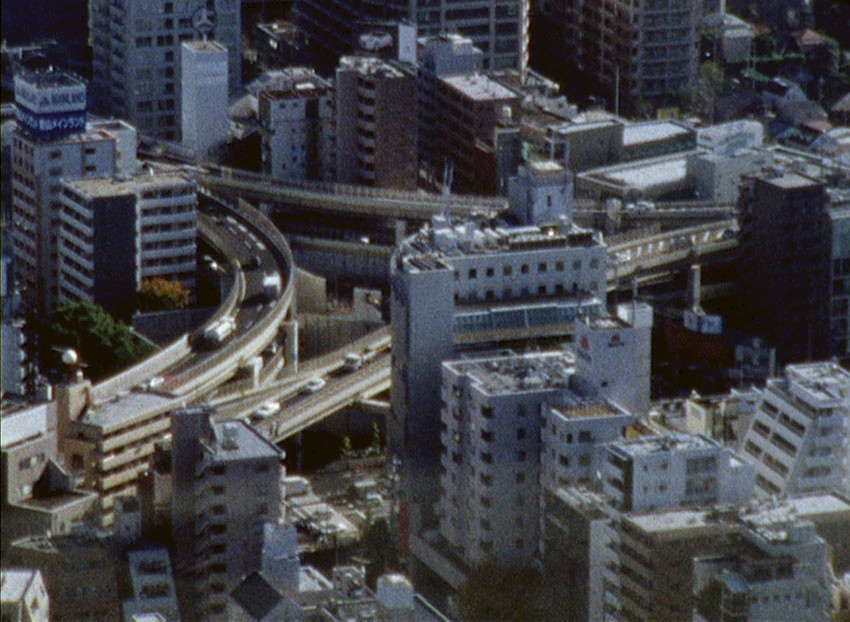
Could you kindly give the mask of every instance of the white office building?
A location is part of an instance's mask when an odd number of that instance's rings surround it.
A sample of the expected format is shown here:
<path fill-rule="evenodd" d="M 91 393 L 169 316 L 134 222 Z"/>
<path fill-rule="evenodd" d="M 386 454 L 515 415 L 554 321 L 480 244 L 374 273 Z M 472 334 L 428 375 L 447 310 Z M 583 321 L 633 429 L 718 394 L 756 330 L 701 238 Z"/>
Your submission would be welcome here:
<path fill-rule="evenodd" d="M 331 181 L 335 179 L 334 106 L 334 91 L 331 82 L 320 77 L 312 69 L 301 67 L 289 67 L 279 71 L 270 72 L 268 84 L 260 92 L 258 100 L 260 122 L 262 129 L 262 159 L 264 172 L 274 177 L 298 181 L 310 179 Z"/>
<path fill-rule="evenodd" d="M 12 132 L 12 214 L 11 233 L 15 257 L 15 278 L 25 307 L 42 313 L 51 311 L 56 299 L 59 216 L 57 196 L 62 178 L 100 177 L 134 172 L 137 166 L 135 129 L 120 121 L 86 122 L 86 89 L 84 83 L 68 75 L 54 72 L 33 72 L 16 76 L 15 86 L 18 121 Z"/>
<path fill-rule="evenodd" d="M 793 494 L 835 490 L 850 492 L 850 456 L 847 451 L 850 440 L 850 373 L 834 362 L 787 365 L 783 377 L 769 380 L 743 442 L 743 453 L 757 465 L 756 488 L 760 495 Z"/>
<path fill-rule="evenodd" d="M 127 179 L 79 179 L 63 182 L 59 196 L 59 260 L 58 297 L 60 302 L 80 300 L 99 303 L 111 313 L 126 314 L 143 282 L 154 277 L 181 281 L 193 296 L 196 289 L 197 190 L 194 182 L 177 173 L 154 173 L 150 172 Z"/>
<path fill-rule="evenodd" d="M 176 141 L 180 138 L 181 44 L 186 41 L 206 39 L 217 41 L 228 50 L 228 90 L 234 94 L 241 86 L 241 60 L 242 56 L 241 3 L 233 0 L 196 0 L 181 2 L 170 0 L 91 0 L 91 29 L 93 53 L 93 73 L 92 88 L 97 110 L 128 120 L 143 134 Z"/>
<path fill-rule="evenodd" d="M 753 494 L 755 471 L 753 465 L 738 458 L 735 453 L 708 437 L 679 434 L 652 436 L 614 442 L 608 446 L 608 456 L 602 473 L 603 491 L 620 511 L 638 513 L 691 506 L 702 506 L 720 503 L 741 505 L 750 500 Z"/>
<path fill-rule="evenodd" d="M 211 148 L 226 140 L 229 134 L 228 103 L 228 53 L 225 47 L 214 41 L 185 41 L 180 48 L 181 60 L 181 98 L 182 144 L 192 150 L 198 158 L 203 160 Z"/>
<path fill-rule="evenodd" d="M 606 291 L 606 249 L 600 238 L 565 221 L 550 227 L 495 228 L 470 222 L 454 227 L 446 217 L 435 217 L 433 224 L 402 242 L 391 261 L 393 348 L 392 393 L 393 415 L 389 423 L 391 450 L 403 458 L 409 481 L 417 484 L 408 492 L 426 505 L 437 500 L 438 488 L 433 475 L 438 472 L 440 371 L 442 362 L 454 357 L 456 343 L 494 342 L 501 339 L 566 334 L 579 315 L 602 315 Z"/>

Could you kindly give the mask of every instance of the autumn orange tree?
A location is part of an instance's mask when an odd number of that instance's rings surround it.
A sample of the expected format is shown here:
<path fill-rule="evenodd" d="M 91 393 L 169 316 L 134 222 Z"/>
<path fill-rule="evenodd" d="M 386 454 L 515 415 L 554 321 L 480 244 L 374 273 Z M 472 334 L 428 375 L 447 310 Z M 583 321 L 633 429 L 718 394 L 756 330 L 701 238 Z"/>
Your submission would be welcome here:
<path fill-rule="evenodd" d="M 140 311 L 154 311 L 183 309 L 189 305 L 189 291 L 181 281 L 177 280 L 170 281 L 161 277 L 157 277 L 143 281 L 138 293 L 138 306 Z"/>

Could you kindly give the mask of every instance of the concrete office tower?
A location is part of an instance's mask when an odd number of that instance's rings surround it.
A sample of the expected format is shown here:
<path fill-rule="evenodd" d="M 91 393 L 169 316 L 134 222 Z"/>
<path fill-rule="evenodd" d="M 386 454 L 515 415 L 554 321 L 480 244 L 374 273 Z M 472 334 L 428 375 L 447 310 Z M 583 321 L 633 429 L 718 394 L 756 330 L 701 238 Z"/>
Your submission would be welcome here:
<path fill-rule="evenodd" d="M 443 77 L 438 81 L 436 102 L 437 140 L 435 152 L 425 155 L 437 170 L 442 170 L 444 162 L 450 162 L 454 169 L 454 191 L 483 194 L 499 194 L 505 190 L 500 185 L 516 172 L 516 156 L 507 145 L 509 138 L 501 134 L 514 132 L 518 137 L 522 98 L 521 94 L 482 74 L 468 74 Z"/>
<path fill-rule="evenodd" d="M 130 126 L 118 121 L 86 123 L 86 88 L 84 83 L 66 74 L 51 72 L 32 72 L 16 75 L 15 84 L 18 121 L 12 132 L 12 219 L 11 228 L 15 257 L 15 277 L 25 308 L 42 313 L 50 312 L 55 302 L 57 278 L 58 191 L 61 178 L 108 176 L 123 172 L 132 173 L 137 165 L 135 131 Z"/>
<path fill-rule="evenodd" d="M 563 334 L 580 313 L 596 316 L 604 311 L 606 249 L 600 238 L 565 221 L 553 227 L 493 228 L 468 223 L 454 227 L 445 217 L 435 217 L 433 225 L 403 241 L 391 260 L 391 314 L 393 331 L 392 394 L 393 415 L 389 423 L 391 450 L 403 460 L 406 477 L 417 484 L 407 489 L 411 501 L 428 508 L 437 500 L 437 489 L 441 363 L 453 356 L 456 341 L 470 343 L 494 341 L 500 339 Z"/>
<path fill-rule="evenodd" d="M 187 577 L 192 582 L 195 608 L 190 617 L 194 619 L 226 620 L 227 596 L 243 578 L 261 568 L 265 523 L 277 521 L 281 510 L 280 479 L 283 471 L 281 451 L 245 422 L 213 423 L 209 410 L 198 408 L 174 412 L 172 417 L 173 527 L 174 539 L 177 544 L 175 552 L 175 571 Z"/>
<path fill-rule="evenodd" d="M 850 441 L 850 374 L 835 363 L 825 362 L 786 366 L 783 377 L 769 380 L 743 442 L 743 451 L 756 465 L 757 473 L 756 482 L 757 492 L 764 495 L 808 493 L 814 491 L 842 490 L 846 495 L 850 490 L 850 457 L 847 452 Z"/>
<path fill-rule="evenodd" d="M 79 179 L 62 182 L 59 200 L 61 206 L 58 249 L 59 264 L 58 300 L 62 302 L 79 300 L 98 303 L 112 314 L 126 317 L 133 311 L 137 291 L 145 280 L 156 278 L 181 281 L 193 297 L 196 289 L 197 190 L 194 182 L 176 173 L 156 173 L 152 172 L 127 179 Z"/>
<path fill-rule="evenodd" d="M 403 0 L 298 0 L 295 5 L 296 21 L 318 47 L 323 55 L 331 59 L 338 58 L 351 50 L 354 44 L 354 23 L 372 20 L 407 20 L 416 25 L 419 33 L 425 36 L 434 36 L 455 31 L 471 38 L 476 47 L 483 50 L 483 68 L 491 70 L 514 68 L 524 72 L 528 62 L 528 34 L 529 0 L 521 0 Z"/>
<path fill-rule="evenodd" d="M 181 46 L 181 101 L 182 141 L 183 145 L 193 150 L 199 159 L 204 160 L 210 148 L 226 140 L 229 134 L 228 103 L 228 51 L 216 41 L 186 41 Z"/>
<path fill-rule="evenodd" d="M 193 0 L 176 2 L 171 0 L 91 0 L 91 30 L 93 50 L 93 74 L 92 89 L 97 110 L 130 121 L 142 134 L 177 141 L 180 137 L 180 67 L 181 45 L 184 41 L 206 39 L 218 41 L 228 52 L 228 79 L 230 92 L 235 93 L 241 86 L 241 58 L 242 54 L 241 3 L 230 0 Z"/>
<path fill-rule="evenodd" d="M 739 282 L 744 321 L 775 345 L 780 362 L 824 359 L 831 356 L 846 357 L 850 354 L 848 335 L 850 316 L 850 242 L 850 195 L 846 192 L 828 188 L 825 183 L 795 172 L 774 168 L 767 168 L 743 177 L 740 190 Z"/>
<path fill-rule="evenodd" d="M 437 102 L 437 92 L 439 80 L 445 77 L 471 74 L 481 71 L 483 53 L 473 45 L 472 40 L 457 34 L 443 34 L 436 36 L 419 38 L 419 144 L 420 164 L 435 180 L 442 181 L 443 172 L 437 157 L 437 146 L 439 138 L 437 126 L 438 107 Z"/>
<path fill-rule="evenodd" d="M 521 356 L 445 362 L 442 367 L 442 403 L 440 429 L 440 452 L 441 472 L 440 533 L 467 565 L 474 567 L 487 558 L 503 564 L 523 566 L 530 563 L 537 549 L 539 517 L 539 498 L 541 407 L 566 391 L 573 365 L 572 357 L 559 352 Z"/>
<path fill-rule="evenodd" d="M 12 622 L 48 622 L 50 618 L 50 600 L 41 573 L 38 569 L 4 568 L 0 573 L 0 606 L 2 610 L 2 620 Z"/>
<path fill-rule="evenodd" d="M 645 303 L 628 303 L 617 306 L 617 316 L 608 316 L 577 323 L 575 338 L 577 358 L 577 378 L 586 387 L 585 392 L 596 392 L 610 399 L 635 416 L 640 416 L 648 412 L 650 401 L 651 332 L 653 320 L 653 308 Z"/>
<path fill-rule="evenodd" d="M 740 459 L 735 453 L 707 436 L 678 435 L 654 436 L 614 442 L 608 446 L 607 459 L 602 472 L 603 490 L 615 507 L 624 512 L 648 512 L 679 507 L 711 505 L 719 503 L 741 505 L 751 499 L 754 491 L 755 469 L 753 465 Z"/>
<path fill-rule="evenodd" d="M 417 91 L 415 74 L 399 65 L 375 58 L 350 56 L 342 58 L 336 72 L 335 84 L 336 94 L 336 175 L 340 182 L 410 190 L 416 189 L 418 181 L 417 124 Z"/>
<path fill-rule="evenodd" d="M 331 181 L 335 179 L 334 123 L 335 115 L 333 83 L 318 76 L 311 68 L 289 67 L 275 73 L 275 78 L 272 84 L 262 90 L 259 95 L 259 117 L 262 130 L 262 155 L 264 172 L 272 176 L 292 180 L 322 180 Z"/>
<path fill-rule="evenodd" d="M 556 222 L 561 218 L 572 218 L 574 203 L 574 175 L 559 163 L 552 160 L 530 162 L 520 167 L 517 175 L 509 180 L 509 212 L 521 225 L 535 225 Z"/>
<path fill-rule="evenodd" d="M 699 23 L 703 13 L 703 0 L 650 0 L 621 6 L 613 0 L 541 0 L 535 3 L 535 21 L 543 27 L 540 38 L 545 41 L 547 54 L 563 63 L 572 64 L 606 90 L 612 106 L 619 95 L 620 110 L 637 110 L 640 103 L 662 104 L 673 101 L 692 84 L 696 76 L 700 36 Z"/>
<path fill-rule="evenodd" d="M 695 609 L 704 619 L 771 620 L 825 621 L 830 619 L 832 574 L 830 568 L 828 544 L 817 534 L 814 524 L 801 521 L 795 517 L 785 515 L 784 520 L 753 520 L 744 529 L 740 537 L 726 554 L 696 559 L 694 563 L 694 587 Z"/>

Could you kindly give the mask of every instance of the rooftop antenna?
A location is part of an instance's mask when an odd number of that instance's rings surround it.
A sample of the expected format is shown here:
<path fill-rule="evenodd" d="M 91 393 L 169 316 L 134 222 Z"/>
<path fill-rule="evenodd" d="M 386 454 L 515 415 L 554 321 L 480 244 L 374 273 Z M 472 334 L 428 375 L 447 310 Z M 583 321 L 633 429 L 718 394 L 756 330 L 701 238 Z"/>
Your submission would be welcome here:
<path fill-rule="evenodd" d="M 450 204 L 451 186 L 453 182 L 453 165 L 451 160 L 447 160 L 445 164 L 444 171 L 442 193 L 441 212 L 441 216 L 447 219 L 448 221 Z"/>

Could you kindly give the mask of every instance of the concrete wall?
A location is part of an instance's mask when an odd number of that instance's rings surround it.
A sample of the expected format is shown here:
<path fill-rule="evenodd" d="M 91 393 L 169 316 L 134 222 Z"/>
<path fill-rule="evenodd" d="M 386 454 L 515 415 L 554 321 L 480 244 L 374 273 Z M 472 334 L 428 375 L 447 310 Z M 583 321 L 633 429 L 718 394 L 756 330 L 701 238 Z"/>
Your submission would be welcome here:
<path fill-rule="evenodd" d="M 133 330 L 141 334 L 159 345 L 164 345 L 184 334 L 189 333 L 207 321 L 215 311 L 215 307 L 198 307 L 171 311 L 159 311 L 143 313 L 138 313 L 132 317 Z"/>
<path fill-rule="evenodd" d="M 303 359 L 318 356 L 342 347 L 374 330 L 380 323 L 347 318 L 312 314 L 299 315 L 299 354 Z"/>
<path fill-rule="evenodd" d="M 297 267 L 295 275 L 296 290 L 296 308 L 299 312 L 308 313 L 322 313 L 326 311 L 327 307 L 327 284 L 326 279 Z"/>

